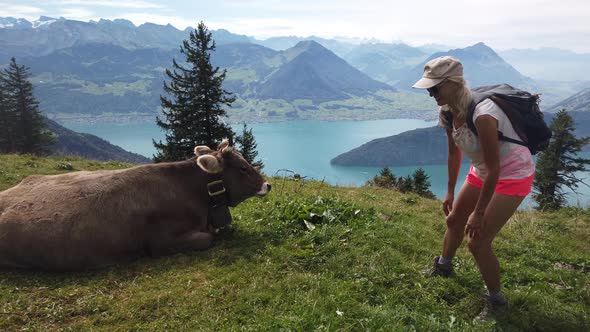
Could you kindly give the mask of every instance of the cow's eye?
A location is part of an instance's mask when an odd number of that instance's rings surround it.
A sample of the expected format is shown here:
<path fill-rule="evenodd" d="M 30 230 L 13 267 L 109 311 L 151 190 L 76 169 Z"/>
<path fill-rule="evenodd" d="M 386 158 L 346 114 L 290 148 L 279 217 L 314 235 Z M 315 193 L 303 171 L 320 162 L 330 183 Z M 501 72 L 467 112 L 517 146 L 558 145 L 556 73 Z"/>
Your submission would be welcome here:
<path fill-rule="evenodd" d="M 247 171 L 247 167 L 243 166 L 241 166 L 240 169 L 242 172 L 246 172 Z"/>

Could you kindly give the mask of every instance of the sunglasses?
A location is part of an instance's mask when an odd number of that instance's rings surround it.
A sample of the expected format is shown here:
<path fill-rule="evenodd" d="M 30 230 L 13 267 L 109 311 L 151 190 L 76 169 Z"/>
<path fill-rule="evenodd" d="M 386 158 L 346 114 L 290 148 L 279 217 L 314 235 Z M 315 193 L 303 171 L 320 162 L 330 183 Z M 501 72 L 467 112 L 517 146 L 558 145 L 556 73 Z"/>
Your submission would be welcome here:
<path fill-rule="evenodd" d="M 446 80 L 446 79 L 436 85 L 432 87 L 427 89 L 427 91 L 431 94 L 438 94 L 440 87 Z"/>

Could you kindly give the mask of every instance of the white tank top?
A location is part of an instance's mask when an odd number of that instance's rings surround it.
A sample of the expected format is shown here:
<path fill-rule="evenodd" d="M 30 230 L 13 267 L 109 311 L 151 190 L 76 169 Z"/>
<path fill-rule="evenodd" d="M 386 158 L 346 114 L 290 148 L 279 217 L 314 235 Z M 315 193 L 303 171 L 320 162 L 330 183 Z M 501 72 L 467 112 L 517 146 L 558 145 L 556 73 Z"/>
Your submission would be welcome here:
<path fill-rule="evenodd" d="M 499 179 L 522 179 L 531 176 L 535 170 L 535 165 L 529 149 L 525 146 L 500 140 L 499 142 L 500 170 L 500 174 Z M 482 179 L 486 178 L 488 172 L 486 167 L 481 149 L 479 138 L 469 129 L 466 122 L 460 128 L 453 128 L 452 136 L 455 143 L 462 152 L 469 157 L 477 175 Z M 474 124 L 478 116 L 486 115 L 490 115 L 498 121 L 498 130 L 502 132 L 504 136 L 515 139 L 521 140 L 515 131 L 510 121 L 503 111 L 490 99 L 485 99 L 476 106 L 473 117 Z M 440 111 L 439 120 L 439 127 L 449 128 L 448 123 Z"/>

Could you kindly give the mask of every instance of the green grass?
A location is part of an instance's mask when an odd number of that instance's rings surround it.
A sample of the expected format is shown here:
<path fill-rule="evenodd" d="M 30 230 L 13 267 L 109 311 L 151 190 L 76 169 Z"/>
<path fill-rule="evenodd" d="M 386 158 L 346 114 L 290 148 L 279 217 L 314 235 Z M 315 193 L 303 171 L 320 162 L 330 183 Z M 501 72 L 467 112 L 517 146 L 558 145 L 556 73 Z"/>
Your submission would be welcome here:
<path fill-rule="evenodd" d="M 439 202 L 384 189 L 335 187 L 319 182 L 306 182 L 272 177 L 273 191 L 264 199 L 251 199 L 232 210 L 234 223 L 219 235 L 213 248 L 202 252 L 191 252 L 158 259 L 146 259 L 97 271 L 61 274 L 20 271 L 0 271 L 0 330 L 49 330 L 158 331 L 231 330 L 360 331 L 586 331 L 590 329 L 590 211 L 570 208 L 554 213 L 517 212 L 496 240 L 496 250 L 501 262 L 503 284 L 514 309 L 504 321 L 475 323 L 471 320 L 481 310 L 484 287 L 474 262 L 465 246 L 460 248 L 456 262 L 456 278 L 424 278 L 419 271 L 430 266 L 432 257 L 440 252 L 444 221 Z M 47 174 L 65 172 L 68 164 L 75 170 L 121 168 L 125 164 L 96 162 L 73 158 L 36 158 L 28 156 L 0 156 L 0 189 L 8 188 L 29 174 Z"/>

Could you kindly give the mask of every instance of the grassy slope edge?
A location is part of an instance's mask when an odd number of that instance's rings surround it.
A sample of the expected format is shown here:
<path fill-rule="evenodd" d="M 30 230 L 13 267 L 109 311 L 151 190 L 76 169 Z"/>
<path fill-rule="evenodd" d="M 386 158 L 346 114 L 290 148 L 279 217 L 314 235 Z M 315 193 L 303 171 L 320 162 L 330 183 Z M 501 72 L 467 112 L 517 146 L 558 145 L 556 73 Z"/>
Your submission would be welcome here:
<path fill-rule="evenodd" d="M 495 247 L 501 262 L 505 290 L 513 306 L 510 316 L 499 322 L 473 323 L 472 319 L 481 308 L 484 288 L 476 267 L 465 246 L 459 250 L 456 265 L 457 276 L 449 279 L 423 277 L 419 271 L 430 266 L 432 257 L 440 251 L 444 222 L 439 202 L 378 188 L 335 187 L 319 182 L 303 182 L 273 177 L 273 192 L 263 199 L 251 199 L 232 210 L 234 224 L 222 231 L 213 249 L 156 259 L 143 259 L 133 263 L 95 271 L 62 274 L 21 271 L 0 271 L 0 330 L 252 330 L 326 330 L 511 331 L 590 331 L 590 211 L 568 208 L 555 213 L 519 211 L 500 234 Z M 53 174 L 67 171 L 123 168 L 129 164 L 89 161 L 77 158 L 39 158 L 27 156 L 0 155 L 0 191 L 10 187 L 29 174 Z"/>

